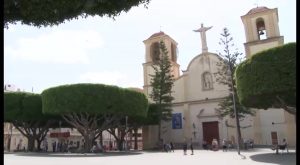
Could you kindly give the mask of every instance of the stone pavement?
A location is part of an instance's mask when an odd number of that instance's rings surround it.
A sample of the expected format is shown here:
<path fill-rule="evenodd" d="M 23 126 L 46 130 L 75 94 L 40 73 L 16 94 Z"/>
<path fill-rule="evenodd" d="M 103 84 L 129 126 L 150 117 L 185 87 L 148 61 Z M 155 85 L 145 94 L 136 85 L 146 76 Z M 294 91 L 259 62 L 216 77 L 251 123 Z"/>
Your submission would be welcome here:
<path fill-rule="evenodd" d="M 195 150 L 194 155 L 190 155 L 192 151 L 188 150 L 187 155 L 183 155 L 183 150 L 175 150 L 175 152 L 168 153 L 162 152 L 141 151 L 119 152 L 113 152 L 94 154 L 84 154 L 62 153 L 8 153 L 4 154 L 4 164 L 7 165 L 74 165 L 195 165 L 213 164 L 224 165 L 250 165 L 269 164 L 292 165 L 296 165 L 296 157 L 295 150 L 290 150 L 290 152 L 277 154 L 272 150 L 268 148 L 259 148 L 251 150 L 242 151 L 240 156 L 235 149 L 224 153 L 222 150 L 217 151 L 201 150 Z"/>

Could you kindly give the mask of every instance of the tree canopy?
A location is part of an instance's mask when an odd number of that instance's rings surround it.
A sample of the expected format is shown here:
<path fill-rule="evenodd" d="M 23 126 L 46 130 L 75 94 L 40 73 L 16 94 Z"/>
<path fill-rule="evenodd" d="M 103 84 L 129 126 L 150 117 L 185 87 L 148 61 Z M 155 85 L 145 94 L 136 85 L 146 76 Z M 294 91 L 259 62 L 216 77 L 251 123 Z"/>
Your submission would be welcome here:
<path fill-rule="evenodd" d="M 43 112 L 51 114 L 61 114 L 73 112 L 84 112 L 92 114 L 97 114 L 114 113 L 124 115 L 146 116 L 147 114 L 148 101 L 146 97 L 143 93 L 138 92 L 113 86 L 101 84 L 74 84 L 70 85 L 64 85 L 56 87 L 48 88 L 42 92 Z"/>
<path fill-rule="evenodd" d="M 234 106 L 232 92 L 234 92 L 234 99 L 238 117 L 240 119 L 245 117 L 245 115 L 254 115 L 254 112 L 250 109 L 245 107 L 240 104 L 239 99 L 237 95 L 236 86 L 234 79 L 234 73 L 238 64 L 237 60 L 240 56 L 241 58 L 242 53 L 240 53 L 236 50 L 233 50 L 234 42 L 233 44 L 233 39 L 227 28 L 223 28 L 223 33 L 221 33 L 222 38 L 220 38 L 220 40 L 219 44 L 224 47 L 223 49 L 224 53 L 219 53 L 219 57 L 222 59 L 217 63 L 218 68 L 216 73 L 214 73 L 217 82 L 224 85 L 228 86 L 229 92 L 229 96 L 227 97 L 217 105 L 219 105 L 219 107 L 215 109 L 220 113 L 221 117 L 229 116 L 232 118 L 234 118 L 236 114 L 234 112 Z"/>
<path fill-rule="evenodd" d="M 80 17 L 95 16 L 97 15 L 101 17 L 106 16 L 114 18 L 114 17 L 119 15 L 122 11 L 127 12 L 134 6 L 142 4 L 146 7 L 150 0 L 4 0 L 4 27 L 8 27 L 8 23 L 15 23 L 19 21 L 23 24 L 40 27 L 43 26 L 51 26 L 60 24 L 73 19 L 77 19 Z"/>
<path fill-rule="evenodd" d="M 33 152 L 34 148 L 34 140 L 37 140 L 38 144 L 38 149 L 40 149 L 41 142 L 46 136 L 50 126 L 60 119 L 54 115 L 46 115 L 42 113 L 42 104 L 41 95 L 37 94 L 22 92 L 4 92 L 4 121 L 12 123 L 28 140 L 28 150 Z"/>
<path fill-rule="evenodd" d="M 236 77 L 237 89 L 238 95 L 242 104 L 248 107 L 265 109 L 273 107 L 276 108 L 282 108 L 295 115 L 296 109 L 292 107 L 296 107 L 296 43 L 290 43 L 284 45 L 269 49 L 258 53 L 254 55 L 249 59 L 241 63 L 238 67 L 236 71 Z"/>
<path fill-rule="evenodd" d="M 89 152 L 95 139 L 102 134 L 102 131 L 109 129 L 114 129 L 117 127 L 121 128 L 123 119 L 126 117 L 143 117 L 147 115 L 148 105 L 148 101 L 145 95 L 142 93 L 128 89 L 118 88 L 120 87 L 101 84 L 73 84 L 71 85 L 64 85 L 47 89 L 42 92 L 42 98 L 43 112 L 51 114 L 60 114 L 65 121 L 77 129 L 81 133 L 85 140 L 85 144 L 84 148 L 85 152 Z"/>

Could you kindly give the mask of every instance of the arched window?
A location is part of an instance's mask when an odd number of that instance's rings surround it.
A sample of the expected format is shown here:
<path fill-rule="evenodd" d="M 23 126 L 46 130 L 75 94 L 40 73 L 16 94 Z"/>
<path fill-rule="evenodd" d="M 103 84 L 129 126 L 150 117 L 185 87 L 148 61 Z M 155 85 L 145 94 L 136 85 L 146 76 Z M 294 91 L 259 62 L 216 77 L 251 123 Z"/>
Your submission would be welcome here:
<path fill-rule="evenodd" d="M 155 63 L 160 60 L 160 56 L 159 43 L 157 42 L 154 43 L 153 42 L 150 48 L 151 56 L 152 61 Z"/>
<path fill-rule="evenodd" d="M 175 45 L 175 44 L 172 43 L 171 46 L 171 60 L 174 62 L 178 61 L 177 60 L 177 49 Z"/>
<path fill-rule="evenodd" d="M 265 23 L 263 19 L 264 18 L 258 18 L 256 21 L 256 25 L 258 37 L 259 40 L 266 39 L 266 30 Z"/>
<path fill-rule="evenodd" d="M 202 84 L 203 90 L 208 90 L 213 89 L 213 82 L 211 73 L 207 72 L 204 72 L 202 75 Z"/>

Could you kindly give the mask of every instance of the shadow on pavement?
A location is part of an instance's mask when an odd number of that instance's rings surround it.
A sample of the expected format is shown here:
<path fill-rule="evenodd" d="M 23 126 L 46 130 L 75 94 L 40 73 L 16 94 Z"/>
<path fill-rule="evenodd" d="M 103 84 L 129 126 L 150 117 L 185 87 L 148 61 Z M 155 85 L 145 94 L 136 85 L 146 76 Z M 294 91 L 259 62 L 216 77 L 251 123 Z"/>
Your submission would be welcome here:
<path fill-rule="evenodd" d="M 15 153 L 16 156 L 22 156 L 39 157 L 101 157 L 118 156 L 130 156 L 142 154 L 141 152 L 107 152 L 105 153 L 86 153 L 88 154 L 80 153 Z"/>
<path fill-rule="evenodd" d="M 254 161 L 267 163 L 271 163 L 283 165 L 296 165 L 296 154 L 295 152 L 289 153 L 276 154 L 274 153 L 258 154 L 248 157 Z"/>

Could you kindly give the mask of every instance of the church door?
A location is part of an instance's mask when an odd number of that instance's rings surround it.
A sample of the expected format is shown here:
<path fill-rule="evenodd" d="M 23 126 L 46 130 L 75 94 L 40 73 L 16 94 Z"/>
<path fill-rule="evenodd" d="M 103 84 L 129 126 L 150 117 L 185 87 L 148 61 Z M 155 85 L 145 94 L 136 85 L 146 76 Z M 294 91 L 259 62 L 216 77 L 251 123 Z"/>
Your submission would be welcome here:
<path fill-rule="evenodd" d="M 212 141 L 215 137 L 219 143 L 219 134 L 218 121 L 214 121 L 212 122 L 204 122 L 202 123 L 203 131 L 203 140 L 204 140 L 209 144 L 211 144 Z"/>
<path fill-rule="evenodd" d="M 278 143 L 278 141 L 277 132 L 271 132 L 272 145 L 277 145 Z"/>

